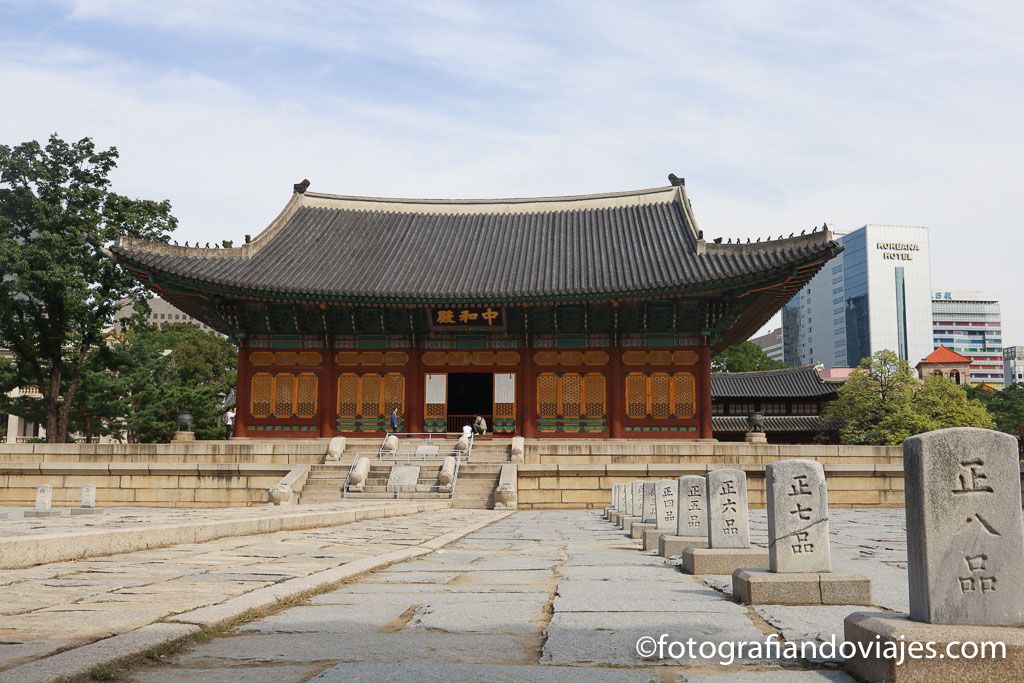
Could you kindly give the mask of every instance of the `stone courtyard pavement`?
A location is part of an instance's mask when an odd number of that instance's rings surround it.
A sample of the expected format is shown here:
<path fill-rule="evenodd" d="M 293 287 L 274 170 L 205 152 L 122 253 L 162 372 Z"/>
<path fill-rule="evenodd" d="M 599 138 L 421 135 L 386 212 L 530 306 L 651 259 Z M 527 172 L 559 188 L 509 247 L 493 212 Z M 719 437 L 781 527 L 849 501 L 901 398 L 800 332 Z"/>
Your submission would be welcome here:
<path fill-rule="evenodd" d="M 417 547 L 495 516 L 491 511 L 442 509 L 433 511 L 315 528 L 221 538 L 209 541 L 0 571 L 0 680 L 7 680 L 3 670 L 64 650 L 136 629 L 187 611 L 213 605 L 272 586 L 281 586 L 300 577 L 309 577 L 362 560 L 380 557 L 390 552 Z M 254 510 L 213 510 L 204 516 L 198 511 L 142 512 L 90 517 L 93 524 L 116 526 L 134 517 L 139 524 L 212 518 L 218 520 L 252 517 Z M 64 534 L 70 526 L 84 524 L 87 518 L 61 518 L 7 523 L 4 531 L 29 534 L 52 527 Z"/>
<path fill-rule="evenodd" d="M 162 665 L 139 668 L 130 673 L 135 681 L 348 681 L 412 680 L 451 683 L 462 681 L 851 681 L 833 662 L 783 661 L 742 661 L 729 666 L 703 661 L 644 661 L 635 652 L 635 642 L 640 636 L 667 633 L 672 640 L 758 641 L 775 632 L 788 642 L 842 636 L 842 619 L 861 606 L 807 607 L 745 607 L 729 601 L 730 577 L 691 577 L 677 571 L 590 511 L 518 512 L 434 553 L 362 577 L 337 589 L 186 650 Z M 903 510 L 833 510 L 831 536 L 834 570 L 862 573 L 873 579 L 876 604 L 889 610 L 907 610 Z M 766 542 L 764 511 L 751 511 L 753 541 Z"/>

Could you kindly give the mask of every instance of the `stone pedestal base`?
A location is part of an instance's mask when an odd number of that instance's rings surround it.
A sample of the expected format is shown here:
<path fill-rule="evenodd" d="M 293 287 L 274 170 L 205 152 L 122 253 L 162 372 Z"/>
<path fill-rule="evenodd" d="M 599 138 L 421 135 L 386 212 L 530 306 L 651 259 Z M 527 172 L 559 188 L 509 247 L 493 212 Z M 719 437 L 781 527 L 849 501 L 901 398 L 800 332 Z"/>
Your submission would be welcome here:
<path fill-rule="evenodd" d="M 634 516 L 624 515 L 619 517 L 618 524 L 619 528 L 623 530 L 628 532 L 628 531 L 633 523 L 642 521 L 641 517 Z"/>
<path fill-rule="evenodd" d="M 24 518 L 40 518 L 61 516 L 62 512 L 58 510 L 41 511 L 35 510 L 28 510 L 24 512 Z"/>
<path fill-rule="evenodd" d="M 745 434 L 745 442 L 749 443 L 758 444 L 766 444 L 767 442 L 766 434 L 763 432 L 749 432 Z"/>
<path fill-rule="evenodd" d="M 767 549 L 757 548 L 729 549 L 721 548 L 699 548 L 689 547 L 682 550 L 680 570 L 686 574 L 709 575 L 728 575 L 741 568 L 767 569 L 769 564 Z"/>
<path fill-rule="evenodd" d="M 195 441 L 195 435 L 193 432 L 189 432 L 177 431 L 172 439 L 172 443 L 190 443 Z"/>
<path fill-rule="evenodd" d="M 622 516 L 622 513 L 617 511 L 614 511 L 609 514 L 608 521 L 612 524 L 617 526 L 619 518 Z"/>
<path fill-rule="evenodd" d="M 608 519 L 611 512 L 611 507 L 607 507 L 603 509 L 602 514 L 602 518 L 607 519 Z"/>
<path fill-rule="evenodd" d="M 822 572 L 774 573 L 764 570 L 743 568 L 732 573 L 732 592 L 734 600 L 743 604 L 768 605 L 871 605 L 871 581 L 866 577 L 850 574 Z"/>
<path fill-rule="evenodd" d="M 96 508 L 71 508 L 70 511 L 71 515 L 77 515 L 96 514 L 101 512 L 103 510 Z"/>
<path fill-rule="evenodd" d="M 855 612 L 846 617 L 844 624 L 845 640 L 858 644 L 858 653 L 853 657 L 845 660 L 844 669 L 862 679 L 870 682 L 881 681 L 904 683 L 920 681 L 993 681 L 1024 680 L 1024 628 L 964 625 L 938 625 L 911 621 L 907 615 L 875 612 Z M 879 641 L 884 654 L 886 642 L 895 642 L 894 649 L 905 652 L 912 642 L 926 643 L 932 640 L 938 656 L 932 659 L 913 659 L 905 655 L 902 661 L 882 658 L 877 650 L 872 650 L 869 657 L 862 657 L 859 647 L 867 647 Z M 972 659 L 966 659 L 961 653 L 961 643 L 979 644 L 983 641 L 1004 643 L 1006 658 L 999 658 L 1000 652 L 988 652 L 984 659 L 979 655 Z M 945 655 L 947 646 L 952 640 L 959 643 L 952 648 L 957 660 Z M 965 655 L 973 655 L 973 647 L 968 645 Z"/>
<path fill-rule="evenodd" d="M 656 524 L 652 523 L 640 522 L 639 521 L 631 524 L 629 528 L 629 536 L 633 539 L 642 539 L 645 531 L 656 528 Z"/>
<path fill-rule="evenodd" d="M 692 537 L 673 535 L 664 535 L 659 538 L 658 551 L 660 556 L 666 558 L 676 557 L 680 556 L 685 548 L 707 548 L 708 542 L 707 537 Z"/>
<path fill-rule="evenodd" d="M 672 530 L 661 529 L 656 528 L 645 530 L 643 536 L 643 551 L 658 550 L 660 539 L 664 536 L 670 534 Z"/>

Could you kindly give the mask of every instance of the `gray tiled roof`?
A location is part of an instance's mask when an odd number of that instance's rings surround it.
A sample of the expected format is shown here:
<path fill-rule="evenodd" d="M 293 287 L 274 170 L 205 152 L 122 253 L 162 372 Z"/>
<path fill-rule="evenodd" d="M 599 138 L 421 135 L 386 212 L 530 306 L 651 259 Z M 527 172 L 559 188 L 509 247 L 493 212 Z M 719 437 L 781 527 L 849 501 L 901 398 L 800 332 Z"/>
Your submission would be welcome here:
<path fill-rule="evenodd" d="M 820 431 L 823 427 L 823 420 L 818 416 L 764 416 L 765 432 L 813 432 Z M 712 416 L 712 432 L 745 432 L 749 430 L 745 416 Z"/>
<path fill-rule="evenodd" d="M 204 283 L 255 297 L 271 293 L 318 299 L 421 303 L 447 301 L 511 303 L 523 300 L 597 300 L 628 296 L 722 289 L 771 273 L 794 289 L 810 278 L 821 264 L 841 249 L 826 230 L 790 239 L 748 244 L 707 244 L 701 237 L 682 186 L 607 195 L 505 200 L 401 200 L 296 193 L 280 216 L 250 244 L 228 249 L 199 249 L 149 243 L 123 238 L 111 249 L 115 258 L 135 270 L 188 285 Z"/>
<path fill-rule="evenodd" d="M 835 395 L 841 383 L 827 381 L 821 378 L 814 365 L 776 370 L 735 373 L 713 373 L 711 377 L 712 395 L 714 399 L 725 398 L 800 398 L 831 397 Z"/>

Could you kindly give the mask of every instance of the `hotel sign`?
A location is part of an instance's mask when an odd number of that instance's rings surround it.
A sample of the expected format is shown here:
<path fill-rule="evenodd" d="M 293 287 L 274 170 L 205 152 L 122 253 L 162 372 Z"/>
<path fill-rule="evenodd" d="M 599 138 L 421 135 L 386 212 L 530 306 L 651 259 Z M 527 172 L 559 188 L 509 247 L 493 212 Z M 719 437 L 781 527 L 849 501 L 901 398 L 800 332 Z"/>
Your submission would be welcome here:
<path fill-rule="evenodd" d="M 913 259 L 913 252 L 921 251 L 919 245 L 913 243 L 891 242 L 876 242 L 876 249 L 883 251 L 882 258 L 886 260 L 899 260 L 908 261 Z"/>

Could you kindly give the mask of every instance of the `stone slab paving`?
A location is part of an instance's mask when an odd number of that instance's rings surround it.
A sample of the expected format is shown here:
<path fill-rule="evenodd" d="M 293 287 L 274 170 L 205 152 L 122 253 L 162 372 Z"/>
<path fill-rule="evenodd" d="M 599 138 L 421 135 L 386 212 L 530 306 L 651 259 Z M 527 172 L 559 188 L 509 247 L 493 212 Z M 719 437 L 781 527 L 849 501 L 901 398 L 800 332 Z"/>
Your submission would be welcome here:
<path fill-rule="evenodd" d="M 30 508 L 0 508 L 0 539 L 16 537 L 80 532 L 85 530 L 134 529 L 180 523 L 239 520 L 256 516 L 317 511 L 359 509 L 379 505 L 381 501 L 352 501 L 329 505 L 308 505 L 241 507 L 209 509 L 190 508 L 186 509 L 166 508 L 110 507 L 91 515 L 71 515 L 68 508 L 61 509 L 62 515 L 48 518 L 26 518 L 23 513 Z"/>
<path fill-rule="evenodd" d="M 480 518 L 482 511 L 442 509 L 423 513 L 362 521 L 348 524 L 266 534 L 223 538 L 211 541 L 12 570 L 0 571 L 0 671 L 48 654 L 126 632 L 182 612 L 222 602 L 258 589 L 341 566 L 347 563 L 426 543 L 444 534 L 455 532 Z"/>
<path fill-rule="evenodd" d="M 863 607 L 745 607 L 729 600 L 730 577 L 690 577 L 653 553 L 639 550 L 639 544 L 592 511 L 522 511 L 436 552 L 362 577 L 335 590 L 191 648 L 162 665 L 134 670 L 135 681 L 359 681 L 406 680 L 455 682 L 484 680 L 509 681 L 851 681 L 833 662 L 739 661 L 725 667 L 715 662 L 680 660 L 647 661 L 635 653 L 635 641 L 642 635 L 714 641 L 762 641 L 775 632 L 785 639 L 824 639 L 842 631 L 842 617 Z M 833 510 L 831 537 L 834 566 L 873 577 L 881 606 L 893 609 L 907 608 L 902 510 Z M 767 533 L 764 511 L 751 511 L 752 543 L 765 546 Z"/>

